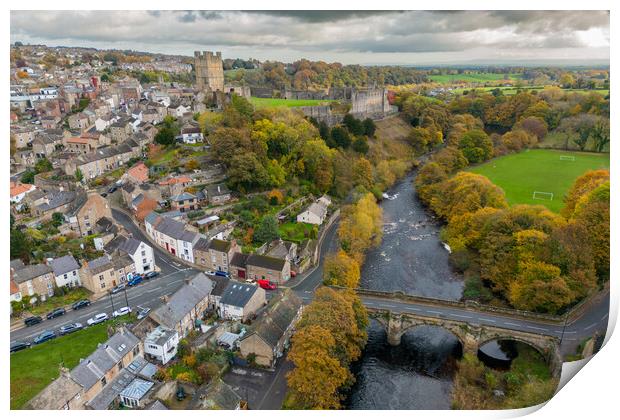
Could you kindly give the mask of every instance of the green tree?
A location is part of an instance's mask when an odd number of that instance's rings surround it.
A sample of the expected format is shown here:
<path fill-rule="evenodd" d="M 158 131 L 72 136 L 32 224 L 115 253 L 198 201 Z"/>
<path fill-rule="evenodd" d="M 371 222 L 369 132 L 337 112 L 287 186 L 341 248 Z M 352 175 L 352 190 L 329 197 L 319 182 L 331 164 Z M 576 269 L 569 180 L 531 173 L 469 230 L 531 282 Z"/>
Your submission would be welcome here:
<path fill-rule="evenodd" d="M 53 170 L 53 166 L 51 162 L 46 158 L 42 158 L 36 162 L 34 167 L 35 171 L 38 175 L 38 173 L 48 172 L 52 170 Z"/>
<path fill-rule="evenodd" d="M 366 118 L 363 122 L 364 130 L 364 134 L 368 136 L 369 137 L 374 137 L 376 130 L 376 126 L 373 120 L 369 118 Z"/>
<path fill-rule="evenodd" d="M 77 181 L 78 182 L 82 182 L 84 178 L 83 175 L 82 171 L 78 168 L 77 168 L 74 174 L 74 176 Z"/>
<path fill-rule="evenodd" d="M 350 146 L 351 142 L 350 134 L 345 127 L 339 126 L 334 126 L 331 130 L 331 134 L 330 138 L 331 138 L 333 144 L 328 144 L 332 147 L 340 147 L 346 150 Z"/>
<path fill-rule="evenodd" d="M 479 163 L 489 159 L 493 154 L 493 145 L 488 135 L 484 131 L 477 129 L 466 131 L 459 140 L 459 149 L 461 149 L 464 155 L 470 163 Z"/>
<path fill-rule="evenodd" d="M 35 172 L 30 170 L 25 170 L 27 171 L 24 171 L 20 179 L 21 182 L 24 183 L 29 184 L 33 184 L 34 182 L 34 177 L 36 174 Z"/>
<path fill-rule="evenodd" d="M 256 229 L 254 233 L 254 241 L 260 243 L 269 243 L 279 238 L 278 226 L 278 222 L 276 218 L 271 215 L 267 215 L 262 218 L 259 225 Z"/>
<path fill-rule="evenodd" d="M 173 129 L 169 127 L 164 127 L 159 130 L 154 139 L 156 143 L 167 146 L 171 145 L 175 143 L 175 134 Z"/>

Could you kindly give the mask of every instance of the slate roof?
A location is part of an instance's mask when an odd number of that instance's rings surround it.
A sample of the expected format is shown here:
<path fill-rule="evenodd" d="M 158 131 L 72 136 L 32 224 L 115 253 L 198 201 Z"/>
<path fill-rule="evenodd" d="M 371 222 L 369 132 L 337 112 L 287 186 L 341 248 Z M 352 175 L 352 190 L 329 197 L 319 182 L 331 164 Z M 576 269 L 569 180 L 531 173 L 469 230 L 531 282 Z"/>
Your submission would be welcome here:
<path fill-rule="evenodd" d="M 133 238 L 128 238 L 120 245 L 119 249 L 120 249 L 126 252 L 130 255 L 133 255 L 140 246 L 142 242 Z"/>
<path fill-rule="evenodd" d="M 33 398 L 24 406 L 25 409 L 36 410 L 56 410 L 60 409 L 66 404 L 68 399 L 72 398 L 82 391 L 82 387 L 68 375 L 61 374 L 59 377 L 52 382 Z"/>
<path fill-rule="evenodd" d="M 265 255 L 252 254 L 247 258 L 246 265 L 250 265 L 267 269 L 273 270 L 280 271 L 284 268 L 286 261 L 285 259 L 267 256 Z"/>
<path fill-rule="evenodd" d="M 268 344 L 274 348 L 278 343 L 303 305 L 301 299 L 294 293 L 287 289 L 279 298 L 274 300 L 253 324 L 252 329 L 249 334 L 243 337 L 240 342 L 255 334 L 262 338 Z"/>
<path fill-rule="evenodd" d="M 232 387 L 220 379 L 216 381 L 212 381 L 204 391 L 197 394 L 192 401 L 191 409 L 234 410 L 238 408 L 242 399 L 232 388 Z"/>
<path fill-rule="evenodd" d="M 222 195 L 230 194 L 230 190 L 228 188 L 225 184 L 216 184 L 214 185 L 208 185 L 205 189 L 207 192 L 207 196 L 210 197 Z"/>
<path fill-rule="evenodd" d="M 211 295 L 215 296 L 219 296 L 221 297 L 228 286 L 231 280 L 229 278 L 221 276 L 209 275 L 207 276 L 213 281 L 215 285 L 211 293 Z"/>
<path fill-rule="evenodd" d="M 52 260 L 50 264 L 53 270 L 55 276 L 60 276 L 67 273 L 77 270 L 79 270 L 80 267 L 78 263 L 72 255 L 65 255 L 65 256 Z"/>
<path fill-rule="evenodd" d="M 187 192 L 183 192 L 183 193 L 178 194 L 171 197 L 170 196 L 170 200 L 175 201 L 189 200 L 193 200 L 196 199 L 196 196 Z"/>
<path fill-rule="evenodd" d="M 208 249 L 216 251 L 225 253 L 229 251 L 232 245 L 232 242 L 217 239 L 213 239 L 209 245 Z"/>
<path fill-rule="evenodd" d="M 202 251 L 207 251 L 209 248 L 209 240 L 206 238 L 201 238 L 193 245 L 193 249 L 195 250 Z"/>
<path fill-rule="evenodd" d="M 43 264 L 36 264 L 34 265 L 29 265 L 15 271 L 13 277 L 15 282 L 19 284 L 51 272 L 53 271 L 51 267 L 47 265 Z"/>
<path fill-rule="evenodd" d="M 111 260 L 108 255 L 104 255 L 104 256 L 96 258 L 92 260 L 87 262 L 87 269 L 93 274 L 98 274 L 107 270 L 109 270 L 114 267 Z"/>
<path fill-rule="evenodd" d="M 48 202 L 43 203 L 36 206 L 38 210 L 43 212 L 51 210 L 67 204 L 73 202 L 76 198 L 77 194 L 73 191 L 55 191 L 48 193 Z"/>
<path fill-rule="evenodd" d="M 152 410 L 168 410 L 168 409 L 160 400 L 156 400 L 145 409 Z"/>
<path fill-rule="evenodd" d="M 247 262 L 248 257 L 249 259 L 249 254 L 247 254 L 236 252 L 233 256 L 230 261 L 230 265 L 233 266 L 242 268 L 246 268 Z"/>
<path fill-rule="evenodd" d="M 21 259 L 15 259 L 10 261 L 10 268 L 17 270 L 25 267 L 25 265 Z"/>
<path fill-rule="evenodd" d="M 222 295 L 220 302 L 222 304 L 243 308 L 249 301 L 256 292 L 258 288 L 257 284 L 242 283 L 231 280 Z"/>
<path fill-rule="evenodd" d="M 196 305 L 207 297 L 211 292 L 214 286 L 213 281 L 208 278 L 204 273 L 199 273 L 171 296 L 168 302 L 151 312 L 150 317 L 161 325 L 170 329 L 176 329 L 178 322 L 182 320 Z"/>
<path fill-rule="evenodd" d="M 71 377 L 85 389 L 89 389 L 95 384 L 127 354 L 139 343 L 139 339 L 129 331 L 125 329 L 114 334 L 111 338 L 101 345 L 91 354 L 85 359 L 80 362 L 71 372 Z"/>

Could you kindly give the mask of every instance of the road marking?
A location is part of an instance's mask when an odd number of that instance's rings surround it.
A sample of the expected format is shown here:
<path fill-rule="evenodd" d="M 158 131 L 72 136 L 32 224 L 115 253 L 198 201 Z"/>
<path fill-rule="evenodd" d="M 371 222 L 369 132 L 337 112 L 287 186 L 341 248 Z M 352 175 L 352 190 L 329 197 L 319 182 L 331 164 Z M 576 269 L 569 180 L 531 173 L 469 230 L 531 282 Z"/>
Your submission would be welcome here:
<path fill-rule="evenodd" d="M 520 327 L 523 325 L 520 324 L 512 323 L 508 322 L 504 322 L 505 325 L 508 325 Z"/>
<path fill-rule="evenodd" d="M 537 327 L 529 326 L 530 329 L 534 329 L 544 331 L 549 331 L 545 328 L 543 328 Z"/>
<path fill-rule="evenodd" d="M 596 326 L 596 323 L 594 323 L 584 328 L 584 330 L 588 330 Z"/>
<path fill-rule="evenodd" d="M 449 313 L 449 315 L 450 315 L 462 318 L 473 318 L 470 316 L 461 315 L 459 314 Z"/>
<path fill-rule="evenodd" d="M 601 318 L 600 322 L 601 321 L 605 320 L 608 316 L 608 314 L 606 314 Z"/>
<path fill-rule="evenodd" d="M 436 314 L 442 315 L 441 314 L 443 313 L 439 311 L 437 311 L 425 310 L 425 312 Z"/>
<path fill-rule="evenodd" d="M 485 322 L 489 322 L 496 323 L 497 321 L 489 319 L 483 318 L 479 318 L 479 320 Z"/>
<path fill-rule="evenodd" d="M 151 292 L 156 291 L 162 289 L 162 287 L 160 286 L 155 288 L 154 288 L 148 291 Z"/>

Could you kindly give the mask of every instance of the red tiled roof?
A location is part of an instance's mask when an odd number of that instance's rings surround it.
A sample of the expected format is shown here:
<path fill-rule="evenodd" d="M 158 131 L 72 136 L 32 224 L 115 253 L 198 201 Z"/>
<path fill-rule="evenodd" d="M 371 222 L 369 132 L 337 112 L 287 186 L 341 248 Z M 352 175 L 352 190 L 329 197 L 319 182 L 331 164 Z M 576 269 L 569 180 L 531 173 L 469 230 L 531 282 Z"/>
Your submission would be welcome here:
<path fill-rule="evenodd" d="M 140 162 L 138 163 L 128 170 L 128 175 L 137 180 L 140 182 L 145 182 L 148 180 L 149 176 L 149 169 L 144 163 Z"/>
<path fill-rule="evenodd" d="M 172 178 L 162 181 L 160 181 L 159 185 L 171 185 L 181 183 L 187 183 L 191 182 L 191 178 L 190 178 L 186 176 L 181 176 L 173 178 Z"/>
<path fill-rule="evenodd" d="M 11 182 L 10 193 L 10 197 L 14 197 L 18 195 L 29 191 L 32 189 L 33 185 L 29 184 L 23 184 L 19 183 Z"/>

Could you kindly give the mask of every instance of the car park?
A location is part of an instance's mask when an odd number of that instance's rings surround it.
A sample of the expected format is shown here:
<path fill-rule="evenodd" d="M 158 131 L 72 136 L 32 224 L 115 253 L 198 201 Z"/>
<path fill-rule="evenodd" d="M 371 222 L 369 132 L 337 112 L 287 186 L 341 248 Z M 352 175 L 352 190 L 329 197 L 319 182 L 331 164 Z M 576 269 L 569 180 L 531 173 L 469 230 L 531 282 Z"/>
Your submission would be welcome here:
<path fill-rule="evenodd" d="M 111 294 L 115 294 L 122 291 L 126 288 L 126 285 L 124 283 L 116 286 L 110 291 Z"/>
<path fill-rule="evenodd" d="M 144 276 L 145 279 L 149 279 L 155 277 L 159 275 L 159 273 L 155 271 L 153 271 L 146 273 Z"/>
<path fill-rule="evenodd" d="M 107 314 L 105 313 L 100 313 L 87 320 L 87 325 L 92 326 L 90 325 L 95 325 L 103 322 L 109 319 Z"/>
<path fill-rule="evenodd" d="M 24 342 L 12 342 L 10 346 L 10 351 L 11 353 L 19 351 L 25 349 L 30 348 L 30 343 Z"/>
<path fill-rule="evenodd" d="M 66 335 L 80 330 L 83 329 L 83 325 L 80 323 L 74 322 L 76 323 L 72 323 L 61 326 L 59 330 L 61 336 L 62 335 Z"/>
<path fill-rule="evenodd" d="M 39 335 L 33 340 L 33 344 L 40 344 L 50 340 L 54 338 L 56 338 L 56 334 L 54 331 L 46 330 Z"/>
<path fill-rule="evenodd" d="M 27 318 L 24 321 L 24 323 L 27 327 L 38 324 L 38 323 L 42 322 L 42 318 L 39 316 L 35 316 Z"/>
<path fill-rule="evenodd" d="M 122 307 L 117 310 L 114 311 L 112 315 L 113 319 L 114 318 L 130 314 L 131 312 L 131 308 L 126 306 L 127 307 Z"/>
<path fill-rule="evenodd" d="M 91 302 L 87 299 L 85 299 L 74 303 L 72 306 L 73 311 L 74 310 L 78 310 L 86 307 L 90 305 Z"/>
<path fill-rule="evenodd" d="M 138 306 L 137 319 L 140 320 L 146 317 L 150 311 L 150 308 L 146 307 L 142 307 Z"/>
<path fill-rule="evenodd" d="M 142 276 L 138 275 L 134 275 L 127 283 L 127 285 L 131 287 L 140 284 L 143 280 Z"/>
<path fill-rule="evenodd" d="M 66 311 L 64 308 L 56 308 L 47 314 L 46 317 L 49 321 L 49 319 L 53 319 L 63 315 L 65 315 Z"/>

